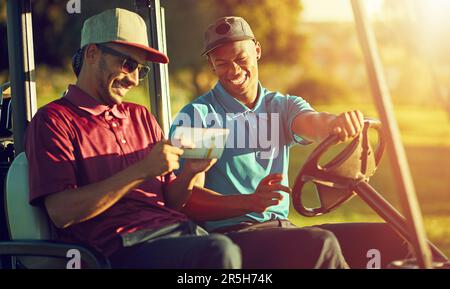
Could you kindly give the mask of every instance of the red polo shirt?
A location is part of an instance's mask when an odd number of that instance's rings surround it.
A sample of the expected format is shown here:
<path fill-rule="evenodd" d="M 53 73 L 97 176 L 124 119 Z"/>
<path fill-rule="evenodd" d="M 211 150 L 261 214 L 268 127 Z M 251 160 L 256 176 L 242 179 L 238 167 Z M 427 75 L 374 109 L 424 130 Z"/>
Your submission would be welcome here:
<path fill-rule="evenodd" d="M 26 153 L 29 164 L 30 204 L 42 206 L 45 196 L 66 190 L 80 187 L 106 179 L 145 157 L 149 152 L 154 144 L 163 138 L 163 134 L 155 119 L 145 107 L 130 103 L 124 103 L 110 107 L 103 105 L 76 86 L 70 85 L 65 96 L 41 108 L 36 114 L 28 127 L 26 139 Z M 151 179 L 131 191 L 110 208 L 96 217 L 89 220 L 57 231 L 59 238 L 63 241 L 89 245 L 108 256 L 123 245 L 120 235 L 134 232 L 141 229 L 151 229 L 186 220 L 184 215 L 165 206 L 163 191 L 166 185 L 175 179 L 174 173 Z"/>

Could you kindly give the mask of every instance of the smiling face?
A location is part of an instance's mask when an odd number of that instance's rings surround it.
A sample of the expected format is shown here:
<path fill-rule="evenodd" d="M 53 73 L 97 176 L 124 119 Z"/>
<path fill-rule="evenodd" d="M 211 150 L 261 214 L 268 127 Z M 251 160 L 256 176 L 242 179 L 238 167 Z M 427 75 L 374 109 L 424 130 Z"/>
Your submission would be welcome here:
<path fill-rule="evenodd" d="M 89 72 L 90 81 L 92 84 L 92 90 L 91 95 L 102 103 L 109 106 L 122 103 L 124 97 L 129 90 L 139 84 L 138 73 L 137 69 L 129 74 L 122 71 L 123 58 L 118 57 L 107 53 L 103 53 L 99 48 L 94 45 L 88 46 L 87 55 L 87 59 L 90 64 L 89 66 L 90 74 Z M 135 48 L 118 44 L 108 43 L 107 46 L 130 57 L 140 63 L 145 63 L 145 52 Z"/>
<path fill-rule="evenodd" d="M 129 74 L 122 71 L 122 67 L 123 59 L 113 55 L 102 53 L 102 56 L 99 62 L 98 69 L 98 94 L 103 103 L 109 105 L 120 104 L 123 100 L 123 98 L 130 89 L 139 85 L 138 71 L 137 69 Z M 138 49 L 116 44 L 109 44 L 108 46 L 130 57 L 140 63 L 145 63 L 145 53 Z"/>
<path fill-rule="evenodd" d="M 252 40 L 244 40 L 240 41 L 230 42 L 222 45 L 212 51 L 208 54 L 208 58 L 220 82 L 227 92 L 246 105 L 251 108 L 256 100 L 257 96 L 258 82 L 258 69 L 257 62 L 261 55 L 261 48 L 259 43 Z"/>

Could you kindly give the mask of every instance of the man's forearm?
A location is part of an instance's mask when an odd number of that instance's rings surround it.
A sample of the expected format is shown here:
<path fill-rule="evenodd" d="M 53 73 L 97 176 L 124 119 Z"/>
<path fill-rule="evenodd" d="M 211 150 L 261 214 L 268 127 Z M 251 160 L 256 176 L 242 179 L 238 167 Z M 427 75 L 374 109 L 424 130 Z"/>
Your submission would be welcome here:
<path fill-rule="evenodd" d="M 325 112 L 308 112 L 300 114 L 296 117 L 292 123 L 292 129 L 294 133 L 298 135 L 314 141 L 321 141 L 330 135 L 330 131 L 329 130 L 330 124 L 336 117 L 336 115 Z"/>
<path fill-rule="evenodd" d="M 193 189 L 188 201 L 182 210 L 187 216 L 196 221 L 211 221 L 236 217 L 241 216 L 254 211 L 251 207 L 250 196 L 245 194 L 231 195 L 222 195 L 206 188 L 195 186 Z"/>
<path fill-rule="evenodd" d="M 176 210 L 180 210 L 185 204 L 189 198 L 196 181 L 198 174 L 190 173 L 191 172 L 182 171 L 173 182 L 169 184 L 165 193 L 165 197 L 166 205 Z"/>
<path fill-rule="evenodd" d="M 74 189 L 67 190 L 47 196 L 45 200 L 45 205 L 48 213 L 55 226 L 62 228 L 91 219 L 102 213 L 113 205 L 121 198 L 132 189 L 140 185 L 145 180 L 145 176 L 140 174 L 142 170 L 137 163 L 122 171 L 102 181 Z"/>

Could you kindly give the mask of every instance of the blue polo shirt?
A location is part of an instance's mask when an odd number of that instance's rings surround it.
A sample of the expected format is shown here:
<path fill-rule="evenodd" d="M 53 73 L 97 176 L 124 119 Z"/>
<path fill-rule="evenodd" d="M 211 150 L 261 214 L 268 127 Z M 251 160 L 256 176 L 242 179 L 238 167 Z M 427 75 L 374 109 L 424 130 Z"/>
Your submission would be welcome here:
<path fill-rule="evenodd" d="M 257 103 L 254 108 L 250 109 L 226 92 L 222 85 L 218 82 L 215 87 L 186 106 L 179 112 L 172 125 L 169 134 L 170 138 L 177 126 L 184 126 L 210 128 L 229 128 L 230 132 L 222 156 L 218 161 L 206 174 L 205 187 L 223 194 L 250 194 L 254 193 L 259 183 L 265 176 L 275 173 L 281 173 L 284 177 L 282 184 L 288 186 L 289 149 L 294 143 L 307 144 L 311 142 L 292 133 L 291 123 L 298 114 L 314 110 L 305 100 L 297 96 L 285 95 L 267 90 L 259 83 Z M 284 196 L 280 204 L 269 208 L 264 213 L 252 213 L 238 217 L 205 223 L 207 230 L 213 230 L 222 227 L 235 225 L 242 222 L 254 221 L 261 222 L 277 219 L 287 219 L 289 211 L 289 194 L 281 192 Z"/>

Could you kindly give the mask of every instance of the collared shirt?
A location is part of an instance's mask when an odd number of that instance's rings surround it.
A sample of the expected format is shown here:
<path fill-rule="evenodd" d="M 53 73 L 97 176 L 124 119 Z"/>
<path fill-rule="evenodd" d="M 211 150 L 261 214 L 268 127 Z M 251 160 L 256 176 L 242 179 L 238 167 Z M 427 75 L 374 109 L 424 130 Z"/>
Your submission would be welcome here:
<path fill-rule="evenodd" d="M 104 180 L 121 171 L 145 157 L 156 143 L 162 139 L 163 134 L 155 119 L 145 107 L 130 103 L 124 103 L 110 107 L 103 105 L 76 86 L 71 85 L 64 97 L 48 104 L 39 110 L 32 120 L 27 131 L 26 142 L 26 154 L 29 162 L 30 202 L 34 205 L 42 205 L 45 196 L 66 190 L 81 187 Z M 152 178 L 133 189 L 103 213 L 87 221 L 72 225 L 65 229 L 58 230 L 58 237 L 63 241 L 86 244 L 108 256 L 122 245 L 122 236 L 143 229 L 156 229 L 166 225 L 186 220 L 184 215 L 165 206 L 163 193 L 165 186 L 175 179 L 174 173 L 161 177 Z"/>
<path fill-rule="evenodd" d="M 229 94 L 222 86 L 219 81 L 212 90 L 193 101 L 182 109 L 173 123 L 170 132 L 171 137 L 177 126 L 185 126 L 209 128 L 213 127 L 230 128 L 230 133 L 223 154 L 216 164 L 206 173 L 205 187 L 223 194 L 250 194 L 254 193 L 260 181 L 269 174 L 280 173 L 284 176 L 282 184 L 288 186 L 289 149 L 294 143 L 307 144 L 311 142 L 294 134 L 291 128 L 294 118 L 301 113 L 314 110 L 306 101 L 297 96 L 283 95 L 277 92 L 272 92 L 259 85 L 258 90 L 258 97 L 254 108 L 250 109 Z M 206 229 L 211 230 L 244 222 L 261 222 L 276 219 L 287 219 L 289 211 L 289 197 L 288 193 L 280 192 L 285 196 L 279 205 L 273 206 L 263 213 L 251 213 L 240 217 L 205 223 Z"/>

